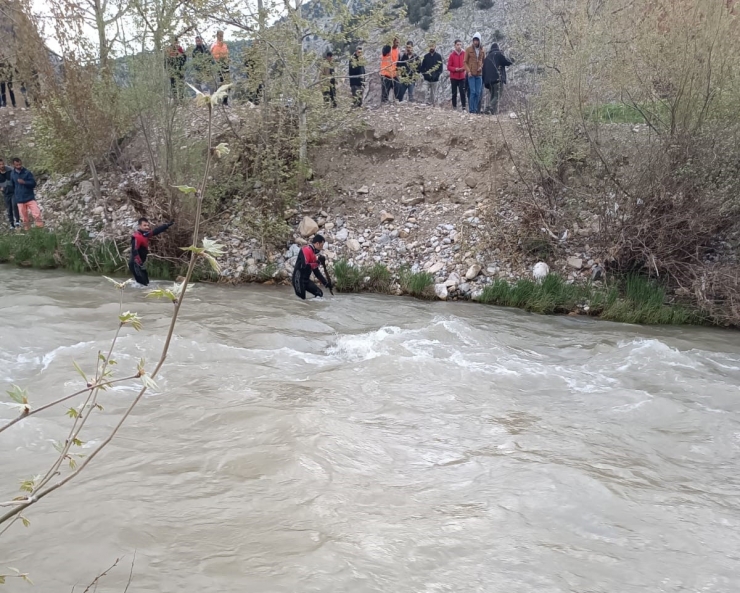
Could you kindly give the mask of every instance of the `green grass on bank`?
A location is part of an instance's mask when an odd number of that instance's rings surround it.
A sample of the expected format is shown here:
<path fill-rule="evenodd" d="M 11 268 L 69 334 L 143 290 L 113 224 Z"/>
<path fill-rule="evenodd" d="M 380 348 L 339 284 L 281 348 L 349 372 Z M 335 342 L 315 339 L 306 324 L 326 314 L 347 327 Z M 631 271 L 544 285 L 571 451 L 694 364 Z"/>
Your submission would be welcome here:
<path fill-rule="evenodd" d="M 86 233 L 52 232 L 45 229 L 33 228 L 29 231 L 0 233 L 0 263 L 10 263 L 22 267 L 45 269 L 59 268 L 78 273 L 96 273 L 110 275 L 119 274 L 128 274 L 127 262 L 123 254 L 127 246 L 110 241 L 95 241 L 88 237 Z M 185 272 L 186 264 L 177 265 L 151 256 L 147 261 L 147 270 L 151 279 L 174 279 Z M 196 268 L 195 279 L 205 280 L 213 279 L 209 270 Z"/>
<path fill-rule="evenodd" d="M 669 113 L 668 107 L 663 103 L 658 102 L 650 104 L 642 104 L 636 107 L 635 106 L 622 103 L 611 103 L 584 107 L 585 115 L 586 119 L 593 122 L 602 123 L 627 124 L 639 124 L 646 123 L 646 116 L 654 121 L 667 121 Z"/>
<path fill-rule="evenodd" d="M 345 260 L 338 260 L 333 267 L 334 283 L 338 291 L 348 293 L 365 291 L 386 294 L 390 292 L 393 276 L 391 272 L 385 265 L 378 263 L 371 266 L 354 266 Z"/>
<path fill-rule="evenodd" d="M 549 274 L 541 284 L 528 280 L 520 280 L 512 285 L 503 280 L 496 281 L 484 289 L 479 301 L 486 304 L 514 307 L 541 314 L 564 314 L 588 307 L 587 314 L 607 320 L 645 325 L 673 325 L 699 323 L 706 321 L 702 316 L 681 305 L 666 304 L 666 294 L 664 288 L 649 279 L 639 276 L 630 276 L 608 288 L 595 286 L 591 284 L 579 285 L 566 283 L 557 275 Z"/>

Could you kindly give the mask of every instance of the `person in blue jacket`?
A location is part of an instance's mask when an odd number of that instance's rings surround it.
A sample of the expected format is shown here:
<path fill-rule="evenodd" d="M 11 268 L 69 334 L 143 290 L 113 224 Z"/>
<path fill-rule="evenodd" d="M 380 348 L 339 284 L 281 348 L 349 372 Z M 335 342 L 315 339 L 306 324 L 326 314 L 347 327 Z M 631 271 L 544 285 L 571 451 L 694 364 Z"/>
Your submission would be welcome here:
<path fill-rule="evenodd" d="M 11 180 L 13 184 L 14 196 L 14 201 L 17 205 L 21 220 L 25 230 L 30 230 L 30 220 L 29 215 L 33 217 L 36 226 L 40 228 L 44 226 L 40 209 L 36 200 L 34 189 L 36 186 L 36 181 L 32 173 L 23 166 L 21 159 L 17 157 L 13 159 L 13 171 L 11 174 Z"/>

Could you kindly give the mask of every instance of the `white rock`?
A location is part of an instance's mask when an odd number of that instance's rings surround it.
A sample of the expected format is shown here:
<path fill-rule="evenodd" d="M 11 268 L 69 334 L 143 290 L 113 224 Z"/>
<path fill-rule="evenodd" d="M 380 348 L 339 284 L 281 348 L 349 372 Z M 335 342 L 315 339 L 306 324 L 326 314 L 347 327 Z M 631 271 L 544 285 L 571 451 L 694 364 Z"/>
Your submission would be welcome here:
<path fill-rule="evenodd" d="M 302 237 L 308 237 L 318 232 L 319 228 L 318 224 L 312 218 L 305 216 L 301 222 L 298 227 L 298 231 Z"/>
<path fill-rule="evenodd" d="M 579 270 L 581 269 L 583 265 L 583 261 L 581 258 L 575 257 L 569 257 L 567 260 L 567 265 L 572 268 Z"/>
<path fill-rule="evenodd" d="M 468 280 L 472 280 L 476 278 L 480 274 L 481 270 L 481 266 L 478 263 L 471 265 L 466 273 L 465 278 Z"/>
<path fill-rule="evenodd" d="M 383 210 L 380 214 L 381 223 L 391 222 L 393 221 L 395 217 L 391 214 Z"/>
<path fill-rule="evenodd" d="M 336 239 L 340 241 L 346 241 L 349 237 L 349 233 L 348 229 L 344 228 L 341 228 L 335 235 Z"/>
<path fill-rule="evenodd" d="M 325 222 L 324 228 L 327 230 L 331 230 L 334 228 L 335 224 L 331 222 L 327 222 L 326 224 Z"/>
<path fill-rule="evenodd" d="M 444 268 L 444 263 L 442 262 L 437 262 L 428 268 L 428 272 L 433 275 L 439 272 L 440 271 Z"/>
<path fill-rule="evenodd" d="M 460 284 L 461 280 L 460 276 L 456 273 L 452 272 L 449 276 L 445 283 L 446 287 L 454 287 Z"/>
<path fill-rule="evenodd" d="M 441 300 L 447 300 L 448 296 L 448 292 L 447 288 L 445 284 L 439 283 L 441 284 L 435 284 L 434 291 L 435 289 L 435 295 Z"/>
<path fill-rule="evenodd" d="M 347 247 L 352 251 L 356 252 L 360 250 L 361 249 L 361 245 L 359 241 L 355 239 L 349 239 L 347 242 Z"/>
<path fill-rule="evenodd" d="M 533 275 L 536 281 L 541 282 L 549 274 L 550 270 L 548 265 L 544 262 L 538 262 L 533 268 Z"/>
<path fill-rule="evenodd" d="M 357 190 L 357 193 L 360 194 L 367 194 L 369 193 L 369 189 L 367 186 L 363 186 Z"/>

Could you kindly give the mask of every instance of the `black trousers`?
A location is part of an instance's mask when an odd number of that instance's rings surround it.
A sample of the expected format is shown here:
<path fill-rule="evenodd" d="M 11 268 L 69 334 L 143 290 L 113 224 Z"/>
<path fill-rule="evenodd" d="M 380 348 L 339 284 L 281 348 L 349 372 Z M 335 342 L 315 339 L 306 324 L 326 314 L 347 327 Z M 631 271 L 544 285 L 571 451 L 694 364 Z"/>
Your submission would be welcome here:
<path fill-rule="evenodd" d="M 0 107 L 6 107 L 7 105 L 6 87 L 7 87 L 7 91 L 10 96 L 12 107 L 16 108 L 16 100 L 12 82 L 0 82 Z"/>
<path fill-rule="evenodd" d="M 451 79 L 452 97 L 452 104 L 453 108 L 457 108 L 457 94 L 459 90 L 461 104 L 462 108 L 465 108 L 467 103 L 466 98 L 466 83 L 465 79 L 459 80 Z"/>
<path fill-rule="evenodd" d="M 138 264 L 134 261 L 130 260 L 129 264 L 129 268 L 135 279 L 138 283 L 144 286 L 149 286 L 149 279 L 148 274 L 144 266 Z"/>
<path fill-rule="evenodd" d="M 14 227 L 20 225 L 20 217 L 18 208 L 17 204 L 13 201 L 13 195 L 7 195 L 7 193 L 4 197 L 9 221 L 11 227 Z"/>
<path fill-rule="evenodd" d="M 382 89 L 381 98 L 381 102 L 384 103 L 388 102 L 390 94 L 396 95 L 396 88 L 397 80 L 385 76 L 381 76 Z"/>
<path fill-rule="evenodd" d="M 357 107 L 361 107 L 363 102 L 364 86 L 352 86 L 350 87 L 353 100 L 353 105 Z"/>
<path fill-rule="evenodd" d="M 332 107 L 335 108 L 337 107 L 336 94 L 336 88 L 332 85 L 329 89 L 323 92 L 324 101 L 327 103 L 331 103 Z"/>

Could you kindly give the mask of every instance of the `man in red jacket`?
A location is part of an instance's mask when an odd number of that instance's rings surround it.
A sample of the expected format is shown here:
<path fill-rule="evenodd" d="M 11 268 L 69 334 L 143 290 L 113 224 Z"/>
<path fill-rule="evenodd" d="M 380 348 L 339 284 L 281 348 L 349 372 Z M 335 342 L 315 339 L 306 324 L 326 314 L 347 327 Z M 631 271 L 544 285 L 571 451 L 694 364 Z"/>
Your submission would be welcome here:
<path fill-rule="evenodd" d="M 447 68 L 450 74 L 450 79 L 452 87 L 452 103 L 453 109 L 457 109 L 457 92 L 459 91 L 462 109 L 464 112 L 466 107 L 465 74 L 465 52 L 462 47 L 462 43 L 459 39 L 455 41 L 455 48 L 448 58 L 448 63 Z"/>
<path fill-rule="evenodd" d="M 307 291 L 317 297 L 323 297 L 323 292 L 310 278 L 312 272 L 323 286 L 332 289 L 332 283 L 326 279 L 320 271 L 319 266 L 325 264 L 325 259 L 323 255 L 319 255 L 324 246 L 325 240 L 321 235 L 318 234 L 313 237 L 311 244 L 302 247 L 297 257 L 292 277 L 292 282 L 296 295 L 300 298 L 305 300 Z"/>

